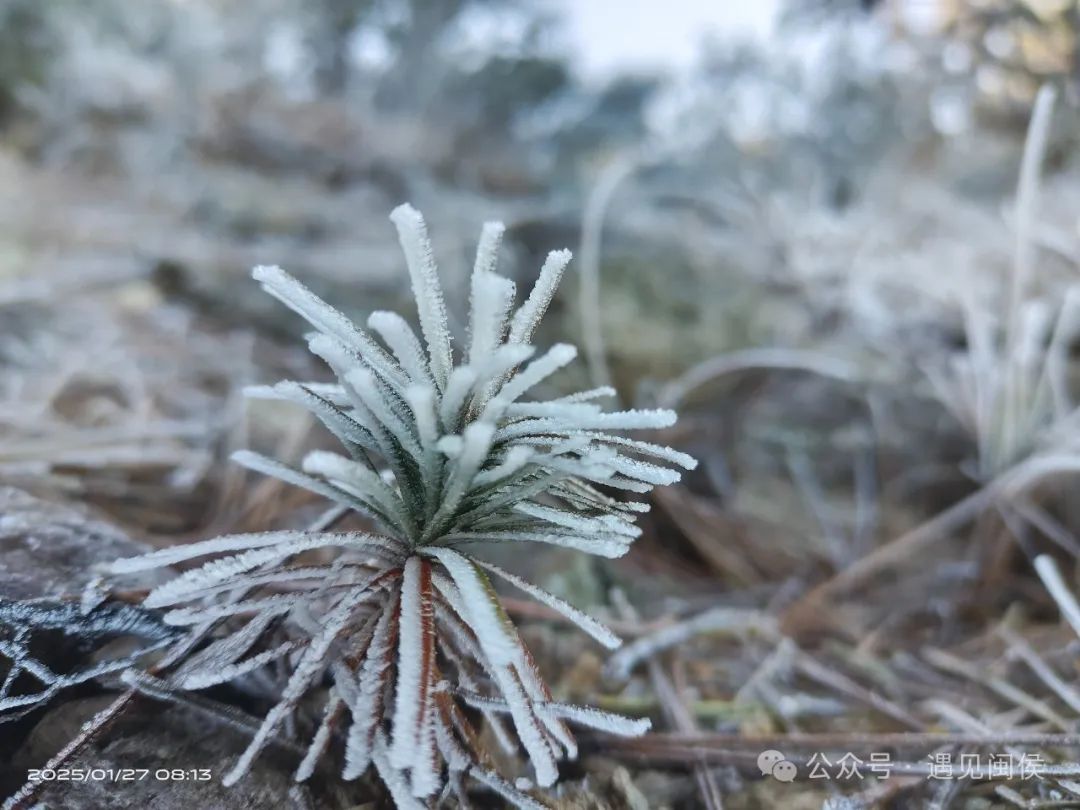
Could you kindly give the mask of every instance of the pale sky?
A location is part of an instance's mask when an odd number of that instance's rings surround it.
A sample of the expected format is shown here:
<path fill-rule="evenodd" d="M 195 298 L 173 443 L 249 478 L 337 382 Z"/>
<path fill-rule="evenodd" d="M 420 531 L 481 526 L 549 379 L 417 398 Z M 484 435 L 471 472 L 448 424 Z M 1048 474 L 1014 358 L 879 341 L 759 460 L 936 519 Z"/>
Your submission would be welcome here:
<path fill-rule="evenodd" d="M 722 37 L 747 35 L 764 40 L 770 33 L 780 0 L 548 0 L 555 6 L 564 9 L 567 34 L 584 75 L 599 78 L 609 74 L 615 69 L 652 68 L 680 69 L 692 63 L 703 35 L 712 32 Z"/>

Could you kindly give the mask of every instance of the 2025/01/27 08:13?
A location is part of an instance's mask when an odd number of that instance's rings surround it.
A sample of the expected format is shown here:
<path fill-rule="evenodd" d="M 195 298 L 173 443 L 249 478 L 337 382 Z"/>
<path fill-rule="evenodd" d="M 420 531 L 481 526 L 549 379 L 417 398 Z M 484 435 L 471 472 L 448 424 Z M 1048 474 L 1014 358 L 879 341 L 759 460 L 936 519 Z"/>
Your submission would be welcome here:
<path fill-rule="evenodd" d="M 28 781 L 35 782 L 61 781 L 82 782 L 98 781 L 123 782 L 132 782 L 153 779 L 159 781 L 209 781 L 213 776 L 210 768 L 169 769 L 165 768 L 154 769 L 140 768 L 71 768 L 47 769 L 32 769 L 28 771 Z"/>

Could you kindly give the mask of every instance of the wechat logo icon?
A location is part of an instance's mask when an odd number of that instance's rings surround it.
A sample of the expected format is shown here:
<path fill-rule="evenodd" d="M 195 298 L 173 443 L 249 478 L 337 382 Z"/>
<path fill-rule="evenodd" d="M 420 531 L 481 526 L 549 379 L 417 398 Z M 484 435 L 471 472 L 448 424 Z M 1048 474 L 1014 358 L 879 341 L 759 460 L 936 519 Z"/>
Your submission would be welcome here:
<path fill-rule="evenodd" d="M 797 775 L 797 766 L 786 759 L 782 752 L 772 749 L 761 752 L 757 759 L 757 764 L 763 776 L 771 776 L 778 781 L 788 783 L 793 782 Z"/>

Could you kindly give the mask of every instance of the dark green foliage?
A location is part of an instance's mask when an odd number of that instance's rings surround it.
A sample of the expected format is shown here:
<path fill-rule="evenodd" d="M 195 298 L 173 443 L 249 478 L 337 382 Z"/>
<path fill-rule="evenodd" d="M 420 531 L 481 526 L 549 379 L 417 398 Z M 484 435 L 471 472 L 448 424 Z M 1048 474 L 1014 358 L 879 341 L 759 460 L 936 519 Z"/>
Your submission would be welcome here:
<path fill-rule="evenodd" d="M 20 94 L 26 87 L 42 85 L 47 77 L 49 64 L 57 53 L 59 42 L 54 22 L 56 11 L 64 2 L 46 2 L 42 0 L 0 0 L 0 123 L 4 123 L 20 105 Z"/>

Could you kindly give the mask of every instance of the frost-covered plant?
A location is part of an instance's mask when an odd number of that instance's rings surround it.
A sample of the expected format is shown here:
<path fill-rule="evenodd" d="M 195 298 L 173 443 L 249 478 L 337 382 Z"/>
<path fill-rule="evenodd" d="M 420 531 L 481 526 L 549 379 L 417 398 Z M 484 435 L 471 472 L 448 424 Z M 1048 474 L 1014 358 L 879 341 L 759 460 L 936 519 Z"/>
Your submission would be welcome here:
<path fill-rule="evenodd" d="M 1071 385 L 1069 352 L 1080 332 L 1080 285 L 1071 283 L 1057 293 L 1057 300 L 1035 295 L 1032 290 L 1038 243 L 1038 207 L 1041 166 L 1048 142 L 1055 91 L 1048 86 L 1041 89 L 1034 105 L 1024 150 L 1016 199 L 1014 256 L 1009 288 L 1000 314 L 981 307 L 969 296 L 964 299 L 965 344 L 960 350 L 921 364 L 934 394 L 965 430 L 973 445 L 974 457 L 964 470 L 978 485 L 978 489 L 929 521 L 914 528 L 843 568 L 788 609 L 789 617 L 821 607 L 822 601 L 898 562 L 914 559 L 920 550 L 992 508 L 1013 535 L 1031 529 L 1075 553 L 1078 541 L 1046 505 L 1053 481 L 1080 472 L 1080 408 Z"/>
<path fill-rule="evenodd" d="M 1076 428 L 1080 410 L 1070 392 L 1068 350 L 1080 330 L 1080 285 L 1068 284 L 1054 302 L 1031 294 L 1036 255 L 1040 169 L 1048 140 L 1055 92 L 1047 86 L 1040 91 L 1032 115 L 1022 163 L 1016 206 L 1015 253 L 1006 310 L 1000 317 L 966 299 L 965 316 L 966 347 L 951 357 L 946 368 L 927 366 L 926 372 L 936 394 L 971 436 L 976 449 L 973 476 L 983 485 L 1004 481 L 1005 494 L 1022 494 L 1046 476 L 1075 471 L 1080 465 Z"/>
<path fill-rule="evenodd" d="M 243 465 L 316 492 L 370 519 L 376 532 L 283 531 L 223 537 L 115 562 L 113 572 L 130 574 L 200 557 L 226 554 L 153 589 L 144 604 L 165 609 L 169 624 L 205 628 L 226 619 L 231 630 L 194 655 L 172 677 L 177 688 L 198 689 L 235 678 L 279 658 L 291 661 L 291 678 L 225 782 L 236 782 L 306 694 L 329 674 L 331 685 L 323 719 L 295 776 L 307 779 L 340 725 L 346 728 L 344 778 L 357 778 L 373 763 L 400 808 L 430 797 L 455 795 L 466 805 L 462 777 L 468 773 L 518 806 L 537 807 L 536 801 L 495 773 L 462 706 L 478 709 L 508 751 L 517 747 L 500 717 L 507 714 L 542 787 L 557 781 L 557 760 L 577 754 L 568 721 L 619 734 L 641 735 L 650 723 L 554 701 L 495 592 L 492 574 L 561 613 L 609 649 L 621 643 L 612 632 L 568 603 L 468 551 L 475 543 L 546 543 L 610 557 L 621 556 L 640 532 L 633 521 L 648 505 L 611 497 L 609 489 L 641 494 L 680 478 L 669 466 L 695 467 L 691 456 L 610 432 L 671 426 L 676 414 L 661 410 L 604 411 L 594 402 L 614 392 L 604 387 L 541 402 L 524 397 L 575 357 L 575 348 L 562 343 L 539 355 L 529 343 L 571 257 L 567 250 L 550 253 L 528 298 L 515 310 L 515 284 L 493 272 L 504 227 L 492 222 L 483 228 L 472 278 L 468 341 L 460 362 L 455 362 L 445 305 L 423 218 L 405 204 L 392 212 L 413 284 L 423 342 L 396 313 L 374 312 L 365 332 L 277 267 L 257 267 L 253 274 L 264 288 L 316 327 L 308 346 L 335 372 L 335 384 L 284 382 L 250 391 L 253 396 L 293 401 L 309 409 L 341 442 L 345 454 L 315 451 L 296 469 L 248 451 L 234 456 Z M 257 653 L 259 638 L 282 625 L 290 630 Z"/>
<path fill-rule="evenodd" d="M 177 640 L 178 630 L 165 624 L 151 611 L 125 604 L 101 604 L 40 600 L 17 601 L 0 598 L 0 666 L 8 662 L 0 687 L 0 725 L 18 720 L 47 703 L 63 690 L 130 668 L 141 658 Z M 88 652 L 97 650 L 93 660 L 85 666 L 61 673 L 55 672 L 44 662 L 35 657 L 32 648 L 36 635 L 59 632 L 73 641 L 70 648 L 83 653 L 82 658 L 89 658 Z M 112 657 L 99 649 L 119 638 L 139 639 L 142 643 L 132 652 Z M 21 682 L 40 684 L 38 688 L 17 689 Z"/>

